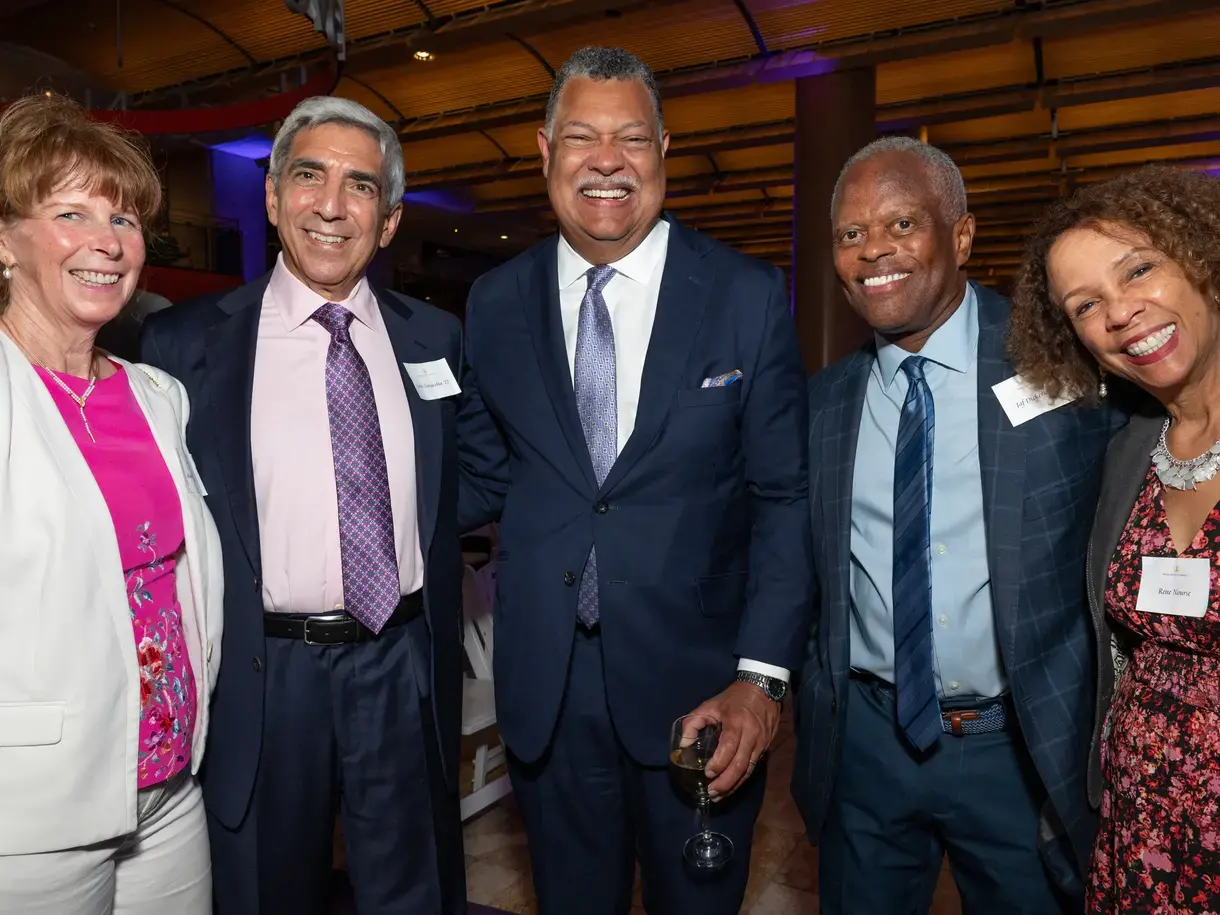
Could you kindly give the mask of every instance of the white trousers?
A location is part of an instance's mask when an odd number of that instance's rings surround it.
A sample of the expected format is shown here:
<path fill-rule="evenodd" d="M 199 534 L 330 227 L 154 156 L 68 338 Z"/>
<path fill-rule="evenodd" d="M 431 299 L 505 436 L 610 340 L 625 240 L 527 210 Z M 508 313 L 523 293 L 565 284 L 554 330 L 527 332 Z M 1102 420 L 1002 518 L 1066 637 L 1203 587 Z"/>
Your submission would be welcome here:
<path fill-rule="evenodd" d="M 195 779 L 188 774 L 171 787 L 158 786 L 139 792 L 139 826 L 135 833 L 89 847 L 39 854 L 0 856 L 0 915 L 211 915 L 211 865 L 202 793 Z"/>

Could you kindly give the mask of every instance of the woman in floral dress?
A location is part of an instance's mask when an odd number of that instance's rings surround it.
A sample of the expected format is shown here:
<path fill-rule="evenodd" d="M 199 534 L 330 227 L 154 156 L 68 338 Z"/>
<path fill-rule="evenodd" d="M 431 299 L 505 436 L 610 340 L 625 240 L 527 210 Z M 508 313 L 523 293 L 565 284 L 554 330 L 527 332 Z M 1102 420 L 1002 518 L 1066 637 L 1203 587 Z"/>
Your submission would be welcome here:
<path fill-rule="evenodd" d="M 1082 190 L 1050 211 L 1031 240 L 1014 299 L 1011 351 L 1018 371 L 1049 395 L 1094 399 L 1133 384 L 1152 398 L 1133 401 L 1135 415 L 1109 446 L 1087 571 L 1099 652 L 1099 703 L 1089 776 L 1090 797 L 1100 808 L 1100 825 L 1090 864 L 1086 902 L 1089 913 L 1154 913 L 1162 915 L 1220 915 L 1220 543 L 1220 181 L 1203 174 L 1149 167 Z"/>

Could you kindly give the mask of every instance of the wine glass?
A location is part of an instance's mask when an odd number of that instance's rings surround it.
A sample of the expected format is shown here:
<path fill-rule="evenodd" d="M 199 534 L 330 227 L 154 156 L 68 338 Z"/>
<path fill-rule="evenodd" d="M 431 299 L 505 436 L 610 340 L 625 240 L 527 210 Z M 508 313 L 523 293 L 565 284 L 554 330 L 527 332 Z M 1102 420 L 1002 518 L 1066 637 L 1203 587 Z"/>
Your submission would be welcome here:
<path fill-rule="evenodd" d="M 709 806 L 708 781 L 705 770 L 718 745 L 722 729 L 721 721 L 707 715 L 687 715 L 676 720 L 672 725 L 669 757 L 671 774 L 679 787 L 695 799 L 700 813 L 701 831 L 687 840 L 683 852 L 686 862 L 700 872 L 718 871 L 728 863 L 733 853 L 733 842 L 726 836 L 709 828 Z"/>

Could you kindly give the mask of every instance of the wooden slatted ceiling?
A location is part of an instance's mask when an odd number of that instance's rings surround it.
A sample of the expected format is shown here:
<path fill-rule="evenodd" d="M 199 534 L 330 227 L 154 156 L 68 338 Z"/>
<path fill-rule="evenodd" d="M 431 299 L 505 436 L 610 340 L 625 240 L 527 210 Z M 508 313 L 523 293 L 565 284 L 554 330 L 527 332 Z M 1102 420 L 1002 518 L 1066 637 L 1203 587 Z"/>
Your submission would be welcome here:
<path fill-rule="evenodd" d="M 876 69 L 877 100 L 880 105 L 899 103 L 974 90 L 1033 83 L 1037 79 L 1032 44 L 1026 41 L 1016 41 L 1008 44 L 881 64 Z"/>
<path fill-rule="evenodd" d="M 392 68 L 360 74 L 361 78 L 384 94 L 409 118 L 445 111 L 458 110 L 492 102 L 536 95 L 550 91 L 551 78 L 537 60 L 516 42 L 501 40 L 472 49 L 451 52 L 426 62 L 417 61 L 404 51 L 401 62 Z"/>
<path fill-rule="evenodd" d="M 444 137 L 405 144 L 403 148 L 407 172 L 425 171 L 471 163 L 494 161 L 500 157 L 494 145 L 485 137 L 477 133 L 468 133 L 448 137 Z"/>
<path fill-rule="evenodd" d="M 533 157 L 539 154 L 537 139 L 538 129 L 541 125 L 533 123 L 488 130 L 488 134 L 508 152 L 511 157 Z"/>
<path fill-rule="evenodd" d="M 1037 110 L 980 119 L 975 119 L 948 124 L 934 125 L 929 128 L 929 142 L 936 144 L 946 144 L 998 140 L 1008 137 L 1035 135 L 1050 132 L 1051 122 L 1049 111 Z M 1059 113 L 1061 120 L 1067 113 L 1074 109 L 1065 109 Z"/>
<path fill-rule="evenodd" d="M 815 42 L 834 41 L 853 36 L 887 32 L 934 20 L 948 20 L 1001 11 L 1011 6 L 1010 0 L 939 0 L 935 3 L 921 3 L 908 0 L 817 0 L 813 5 L 799 0 L 746 0 L 769 49 L 783 49 L 811 44 Z"/>
<path fill-rule="evenodd" d="M 1213 88 L 1065 108 L 1059 112 L 1059 122 L 1062 130 L 1088 129 L 1114 124 L 1147 122 L 1166 119 L 1195 117 L 1220 113 L 1220 87 Z"/>
<path fill-rule="evenodd" d="M 1101 153 L 1073 157 L 1068 160 L 1071 167 L 1086 168 L 1098 168 L 1125 165 L 1137 165 L 1152 161 L 1166 161 L 1196 159 L 1215 159 L 1220 166 L 1220 142 L 1183 144 L 1159 147 L 1151 150 L 1143 148 Z"/>
<path fill-rule="evenodd" d="M 672 99 L 664 102 L 665 127 L 672 133 L 677 134 L 696 131 L 724 129 L 744 124 L 768 122 L 792 117 L 795 104 L 795 90 L 792 81 L 750 86 L 740 90 L 714 92 Z"/>
<path fill-rule="evenodd" d="M 686 3 L 643 10 L 601 23 L 584 23 L 561 29 L 523 36 L 553 67 L 557 67 L 580 47 L 605 41 L 611 33 L 614 44 L 638 55 L 656 70 L 676 69 L 712 61 L 752 56 L 758 49 L 742 17 L 731 0 L 690 0 Z"/>
<path fill-rule="evenodd" d="M 1164 21 L 1135 28 L 1108 30 L 1103 38 L 1097 35 L 1051 40 L 1044 43 L 1043 51 L 1047 77 L 1060 79 L 1133 69 L 1215 56 L 1220 48 L 1220 11 L 1210 14 L 1180 16 Z"/>

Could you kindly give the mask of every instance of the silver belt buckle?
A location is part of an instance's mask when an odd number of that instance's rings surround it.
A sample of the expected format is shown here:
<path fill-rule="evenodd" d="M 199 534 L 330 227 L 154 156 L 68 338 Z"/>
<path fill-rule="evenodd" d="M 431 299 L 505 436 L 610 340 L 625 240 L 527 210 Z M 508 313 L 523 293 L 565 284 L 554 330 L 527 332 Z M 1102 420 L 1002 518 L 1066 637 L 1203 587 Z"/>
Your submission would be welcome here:
<path fill-rule="evenodd" d="M 339 621 L 345 619 L 347 615 L 344 613 L 334 613 L 307 617 L 304 621 L 304 641 L 306 645 L 321 646 L 328 643 L 315 642 L 311 640 L 309 634 L 309 626 L 311 622 L 320 621 Z"/>

